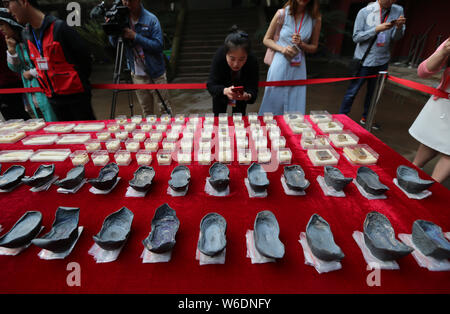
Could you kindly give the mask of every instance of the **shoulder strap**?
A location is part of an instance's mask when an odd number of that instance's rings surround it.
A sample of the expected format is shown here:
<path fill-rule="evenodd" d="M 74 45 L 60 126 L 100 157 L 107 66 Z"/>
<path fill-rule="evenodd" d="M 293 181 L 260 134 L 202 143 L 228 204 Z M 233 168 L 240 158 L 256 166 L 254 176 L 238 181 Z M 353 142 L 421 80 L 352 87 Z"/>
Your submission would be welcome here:
<path fill-rule="evenodd" d="M 363 57 L 360 62 L 362 63 L 360 64 L 362 64 L 368 55 L 371 49 L 377 38 L 377 36 L 375 36 L 370 43 Z"/>
<path fill-rule="evenodd" d="M 365 59 L 368 55 L 371 49 L 377 38 L 377 36 L 375 36 L 370 43 L 363 57 L 360 62 L 361 62 L 361 64 L 363 63 Z M 390 10 L 387 10 L 383 16 L 382 19 L 383 21 L 387 15 L 388 16 L 390 12 Z"/>
<path fill-rule="evenodd" d="M 53 34 L 54 40 L 60 41 L 60 36 L 62 35 L 62 31 L 61 31 L 63 27 L 65 22 L 63 20 L 57 19 L 54 22 Z"/>
<path fill-rule="evenodd" d="M 285 12 L 284 8 L 277 10 L 278 18 L 276 31 L 274 37 L 275 40 L 279 40 L 278 39 L 280 35 L 281 29 L 284 23 L 285 16 Z"/>
<path fill-rule="evenodd" d="M 282 8 L 278 10 L 279 14 L 278 18 L 278 22 L 281 26 L 282 25 L 284 24 L 285 14 L 285 10 L 286 9 Z"/>

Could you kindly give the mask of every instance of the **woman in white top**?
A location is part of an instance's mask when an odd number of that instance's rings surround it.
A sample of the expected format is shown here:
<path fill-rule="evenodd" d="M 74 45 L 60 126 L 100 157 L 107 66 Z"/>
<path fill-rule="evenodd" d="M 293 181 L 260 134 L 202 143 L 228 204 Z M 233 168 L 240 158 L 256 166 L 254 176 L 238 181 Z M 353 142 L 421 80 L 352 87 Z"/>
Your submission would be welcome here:
<path fill-rule="evenodd" d="M 422 167 L 433 158 L 439 154 L 441 155 L 432 173 L 432 178 L 441 183 L 450 176 L 450 100 L 448 99 L 432 96 L 425 105 L 409 130 L 410 134 L 421 143 L 419 147 L 413 162 L 417 167 Z M 450 92 L 450 57 L 450 36 L 429 58 L 421 63 L 418 69 L 418 75 L 421 77 L 429 77 L 444 68 L 441 82 L 438 89 L 446 92 Z"/>

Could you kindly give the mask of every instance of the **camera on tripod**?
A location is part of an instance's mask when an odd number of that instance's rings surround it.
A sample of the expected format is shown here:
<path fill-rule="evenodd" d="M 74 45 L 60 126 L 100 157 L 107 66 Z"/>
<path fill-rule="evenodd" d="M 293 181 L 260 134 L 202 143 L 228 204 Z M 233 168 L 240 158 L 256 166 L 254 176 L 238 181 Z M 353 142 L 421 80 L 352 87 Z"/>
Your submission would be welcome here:
<path fill-rule="evenodd" d="M 105 1 L 103 1 L 92 9 L 90 13 L 90 18 L 94 20 L 101 18 L 107 22 L 101 24 L 104 31 L 107 36 L 117 36 L 117 40 L 116 55 L 114 65 L 113 84 L 120 84 L 123 65 L 124 50 L 124 46 L 132 50 L 135 55 L 139 56 L 136 48 L 129 39 L 124 39 L 122 35 L 125 28 L 129 28 L 129 8 L 123 5 L 121 0 L 114 0 L 113 4 L 110 9 L 106 9 Z M 114 119 L 117 100 L 117 96 L 120 90 L 113 90 L 113 97 L 111 107 L 111 113 L 110 118 Z M 168 114 L 172 115 L 171 109 L 166 104 L 158 89 L 154 89 L 160 100 L 163 107 Z M 126 90 L 128 93 L 129 106 L 132 114 L 133 115 L 132 95 L 130 90 Z M 149 75 L 150 83 L 155 84 L 152 78 L 148 73 L 147 68 L 149 65 L 145 65 L 145 60 L 142 60 L 146 74 Z M 127 72 L 129 73 L 131 69 L 127 68 Z"/>
<path fill-rule="evenodd" d="M 90 13 L 91 19 L 97 19 L 98 17 L 102 17 L 106 19 L 105 23 L 101 24 L 106 35 L 111 36 L 121 36 L 124 29 L 129 26 L 129 11 L 128 7 L 123 5 L 121 0 L 115 0 L 113 4 L 110 9 L 106 9 L 105 2 L 103 1 L 98 5 L 93 8 Z"/>

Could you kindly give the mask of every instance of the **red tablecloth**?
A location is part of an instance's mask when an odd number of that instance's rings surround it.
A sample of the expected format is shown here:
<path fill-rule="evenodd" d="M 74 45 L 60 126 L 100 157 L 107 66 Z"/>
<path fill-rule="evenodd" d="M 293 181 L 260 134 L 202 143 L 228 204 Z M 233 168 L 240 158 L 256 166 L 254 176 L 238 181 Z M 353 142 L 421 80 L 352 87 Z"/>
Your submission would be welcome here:
<path fill-rule="evenodd" d="M 323 167 L 314 167 L 299 143 L 301 135 L 294 135 L 281 117 L 275 117 L 294 155 L 293 163 L 301 165 L 311 183 L 305 196 L 285 196 L 280 180 L 284 167 L 268 174 L 270 185 L 267 199 L 249 198 L 244 183 L 248 166 L 240 166 L 235 162 L 229 166 L 231 194 L 223 198 L 209 196 L 204 191 L 205 179 L 208 175 L 209 166 L 200 166 L 195 162 L 189 166 L 192 176 L 188 194 L 184 197 L 170 197 L 166 192 L 171 171 L 176 165 L 158 166 L 155 157 L 152 165 L 157 172 L 151 189 L 144 199 L 124 198 L 129 182 L 138 166 L 135 160 L 128 166 L 120 168 L 121 181 L 110 195 L 94 195 L 89 192 L 90 185 L 86 184 L 75 196 L 56 193 L 57 186 L 52 186 L 47 192 L 33 193 L 24 184 L 10 193 L 0 195 L 0 223 L 3 227 L 2 235 L 27 211 L 33 210 L 43 212 L 44 234 L 50 230 L 58 206 L 80 207 L 80 225 L 85 227 L 72 253 L 64 260 L 41 260 L 37 255 L 41 249 L 33 245 L 17 256 L 0 256 L 0 293 L 276 293 L 450 293 L 450 272 L 432 272 L 420 267 L 411 255 L 399 260 L 400 270 L 381 272 L 381 286 L 368 287 L 367 278 L 370 273 L 360 250 L 352 236 L 353 230 L 363 231 L 363 222 L 368 212 L 377 211 L 387 216 L 397 233 L 411 233 L 412 223 L 417 219 L 430 220 L 441 226 L 446 233 L 450 230 L 449 190 L 437 183 L 430 188 L 432 195 L 424 200 L 410 200 L 392 182 L 399 164 L 413 165 L 344 115 L 336 115 L 346 128 L 360 137 L 360 143 L 366 143 L 380 155 L 378 163 L 370 167 L 378 173 L 382 182 L 389 187 L 386 200 L 366 200 L 352 183 L 346 189 L 347 198 L 325 197 L 316 180 L 317 175 L 323 175 Z M 331 226 L 336 242 L 345 253 L 341 270 L 320 275 L 313 267 L 306 266 L 302 249 L 298 241 L 300 232 L 305 231 L 306 225 L 313 213 L 321 215 Z M 175 210 L 181 223 L 171 261 L 167 263 L 143 264 L 140 257 L 144 247 L 142 241 L 149 234 L 155 209 L 166 202 Z M 285 257 L 275 263 L 253 264 L 246 256 L 245 232 L 253 227 L 256 214 L 263 210 L 271 210 L 276 216 L 281 229 L 280 238 L 286 249 Z M 117 261 L 98 265 L 88 251 L 94 243 L 92 238 L 100 229 L 105 217 L 123 206 L 129 208 L 135 215 L 130 236 Z M 200 265 L 195 257 L 200 221 L 208 212 L 219 212 L 227 221 L 227 247 L 225 265 Z M 68 286 L 66 280 L 73 269 L 67 267 L 70 262 L 78 262 L 81 268 L 81 286 Z M 341 156 L 337 166 L 345 176 L 356 176 L 357 167 L 349 163 L 342 155 L 342 149 L 337 149 Z M 65 162 L 55 162 L 56 174 L 63 178 L 72 165 L 68 158 Z M 85 166 L 87 178 L 97 177 L 100 168 L 90 162 Z M 19 142 L 12 145 L 0 144 L 0 150 L 8 149 L 31 148 Z M 32 175 L 40 163 L 25 162 L 26 175 Z M 72 150 L 84 149 L 84 145 L 71 145 Z M 12 164 L 3 163 L 2 173 Z M 426 174 L 420 171 L 421 178 L 429 178 Z M 62 144 L 49 147 L 66 148 Z M 32 149 L 47 148 L 41 145 Z"/>

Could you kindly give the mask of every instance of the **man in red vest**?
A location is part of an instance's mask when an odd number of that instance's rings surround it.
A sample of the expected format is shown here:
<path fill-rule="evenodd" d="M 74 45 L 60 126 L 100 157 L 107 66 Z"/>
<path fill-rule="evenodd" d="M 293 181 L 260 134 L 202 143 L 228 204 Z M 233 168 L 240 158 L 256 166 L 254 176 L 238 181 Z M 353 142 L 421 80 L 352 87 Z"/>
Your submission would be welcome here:
<path fill-rule="evenodd" d="M 96 120 L 91 104 L 91 86 L 89 80 L 91 72 L 91 60 L 88 48 L 78 33 L 63 21 L 50 15 L 46 15 L 39 9 L 37 0 L 3 0 L 4 4 L 17 21 L 23 25 L 27 24 L 23 34 L 23 41 L 27 44 L 31 59 L 37 69 L 39 82 L 47 97 L 59 121 L 87 120 Z"/>

